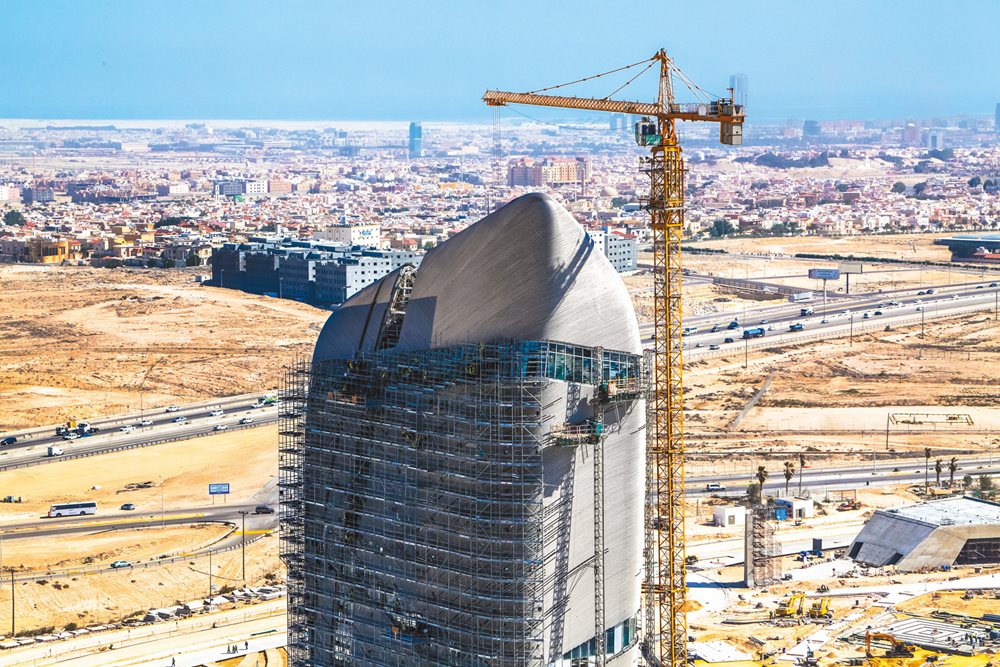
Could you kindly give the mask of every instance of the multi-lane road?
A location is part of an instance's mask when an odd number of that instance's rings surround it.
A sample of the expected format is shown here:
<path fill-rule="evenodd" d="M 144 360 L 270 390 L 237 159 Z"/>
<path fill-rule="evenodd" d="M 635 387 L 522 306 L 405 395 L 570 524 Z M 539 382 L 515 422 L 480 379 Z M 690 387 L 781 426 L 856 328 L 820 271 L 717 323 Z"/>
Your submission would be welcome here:
<path fill-rule="evenodd" d="M 918 294 L 927 291 L 914 289 L 843 297 L 828 303 L 824 311 L 823 301 L 758 307 L 736 314 L 714 314 L 685 317 L 685 328 L 698 330 L 685 335 L 686 356 L 690 361 L 713 351 L 715 345 L 720 351 L 775 345 L 775 339 L 786 344 L 812 337 L 831 338 L 887 326 L 924 321 L 971 312 L 996 310 L 1000 304 L 1000 287 L 997 283 L 983 282 L 936 288 L 929 294 Z M 765 330 L 765 336 L 747 340 L 743 338 L 743 330 L 759 327 Z M 640 324 L 640 332 L 646 344 L 652 341 L 653 323 Z M 790 332 L 789 326 L 801 323 L 802 331 Z M 813 308 L 814 314 L 804 316 L 800 313 L 806 308 Z M 738 325 L 732 329 L 727 328 L 734 322 Z"/>
<path fill-rule="evenodd" d="M 278 418 L 278 404 L 260 405 L 259 400 L 263 395 L 228 397 L 184 406 L 177 410 L 168 412 L 164 407 L 133 414 L 89 420 L 80 419 L 101 429 L 96 433 L 69 440 L 55 434 L 55 426 L 6 434 L 17 438 L 17 443 L 0 449 L 0 469 L 52 460 L 48 455 L 48 447 L 54 446 L 64 450 L 64 456 L 84 455 L 164 441 L 198 437 L 233 428 L 262 425 L 275 422 Z M 221 415 L 211 414 L 221 410 Z"/>

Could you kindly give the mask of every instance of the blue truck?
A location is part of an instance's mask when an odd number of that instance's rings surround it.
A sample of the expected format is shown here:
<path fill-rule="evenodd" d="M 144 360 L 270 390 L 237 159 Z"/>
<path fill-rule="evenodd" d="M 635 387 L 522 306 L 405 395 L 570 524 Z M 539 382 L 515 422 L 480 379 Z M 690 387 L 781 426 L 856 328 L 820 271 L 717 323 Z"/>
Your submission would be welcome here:
<path fill-rule="evenodd" d="M 761 327 L 746 329 L 743 332 L 743 338 L 747 339 L 763 337 L 765 336 L 765 329 Z"/>
<path fill-rule="evenodd" d="M 789 326 L 789 331 L 792 332 L 803 331 L 804 327 L 802 323 L 794 323 Z"/>

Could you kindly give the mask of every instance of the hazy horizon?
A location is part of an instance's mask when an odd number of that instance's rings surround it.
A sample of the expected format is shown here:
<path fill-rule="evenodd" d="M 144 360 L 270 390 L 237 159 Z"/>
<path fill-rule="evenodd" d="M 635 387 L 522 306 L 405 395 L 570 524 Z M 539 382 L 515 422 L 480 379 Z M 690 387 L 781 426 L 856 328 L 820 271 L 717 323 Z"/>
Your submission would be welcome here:
<path fill-rule="evenodd" d="M 530 90 L 574 80 L 642 60 L 663 46 L 698 85 L 714 94 L 724 94 L 731 73 L 748 74 L 750 122 L 779 123 L 786 119 L 862 119 L 921 118 L 945 115 L 991 115 L 1000 97 L 1000 53 L 994 46 L 1000 4 L 968 1 L 894 3 L 853 0 L 831 3 L 760 0 L 747 2 L 731 13 L 717 6 L 684 5 L 618 9 L 593 0 L 475 4 L 452 0 L 400 5 L 292 0 L 279 6 L 262 0 L 203 2 L 179 0 L 168 5 L 107 0 L 51 0 L 43 17 L 30 3 L 8 7 L 0 32 L 0 50 L 8 76 L 7 96 L 0 100 L 0 117 L 33 120 L 195 120 L 199 119 L 307 121 L 342 118 L 358 121 L 490 122 L 491 112 L 479 99 L 487 88 Z M 567 89 L 568 94 L 605 97 L 638 70 Z M 655 77 L 647 75 L 615 97 L 643 100 L 655 97 Z M 687 90 L 678 84 L 678 101 L 688 100 Z M 553 118 L 537 109 L 531 115 Z"/>

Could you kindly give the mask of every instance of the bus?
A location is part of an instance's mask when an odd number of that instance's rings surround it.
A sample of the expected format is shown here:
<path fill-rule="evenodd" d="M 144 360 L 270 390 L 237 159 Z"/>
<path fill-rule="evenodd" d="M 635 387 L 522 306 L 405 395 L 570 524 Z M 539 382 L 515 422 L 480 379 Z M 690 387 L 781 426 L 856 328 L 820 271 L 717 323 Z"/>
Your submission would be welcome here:
<path fill-rule="evenodd" d="M 76 503 L 72 503 L 56 504 L 51 506 L 47 516 L 50 517 L 57 517 L 96 514 L 97 507 L 95 502 L 80 502 Z"/>

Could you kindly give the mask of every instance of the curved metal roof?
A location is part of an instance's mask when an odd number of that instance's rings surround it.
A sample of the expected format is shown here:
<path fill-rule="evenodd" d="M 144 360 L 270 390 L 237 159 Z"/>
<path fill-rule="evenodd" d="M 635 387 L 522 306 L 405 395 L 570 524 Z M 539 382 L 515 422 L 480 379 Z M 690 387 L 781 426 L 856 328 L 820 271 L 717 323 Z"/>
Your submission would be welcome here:
<path fill-rule="evenodd" d="M 524 340 L 551 340 L 642 354 L 637 320 L 627 290 L 614 268 L 568 211 L 548 195 L 534 193 L 516 199 L 427 253 L 418 270 L 397 346 L 401 349 L 424 349 L 508 338 Z M 372 351 L 379 323 L 395 277 L 395 272 L 352 297 L 330 316 L 316 346 L 316 359 L 347 358 L 359 351 Z"/>

